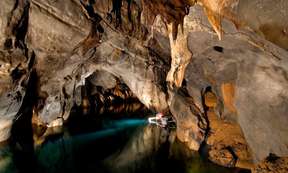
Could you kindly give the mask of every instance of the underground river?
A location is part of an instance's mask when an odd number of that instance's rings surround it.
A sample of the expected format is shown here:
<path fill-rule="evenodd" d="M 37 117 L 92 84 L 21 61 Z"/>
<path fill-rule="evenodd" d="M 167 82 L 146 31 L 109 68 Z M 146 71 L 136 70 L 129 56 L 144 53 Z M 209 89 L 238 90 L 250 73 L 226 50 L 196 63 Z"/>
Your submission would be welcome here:
<path fill-rule="evenodd" d="M 62 127 L 56 127 L 45 130 L 50 131 L 50 135 L 38 138 L 34 137 L 33 150 L 28 141 L 20 141 L 12 146 L 7 143 L 1 144 L 0 155 L 0 173 L 28 172 L 55 173 L 70 172 L 81 173 L 85 172 L 112 173 L 160 172 L 195 173 L 244 173 L 244 170 L 226 168 L 213 164 L 196 152 L 192 152 L 176 139 L 173 130 L 167 130 L 147 123 L 147 116 L 151 115 L 150 111 L 139 110 L 135 112 L 107 113 L 107 112 L 102 115 L 82 115 L 77 111 L 71 116 L 69 121 Z M 41 133 L 41 128 L 34 128 L 34 133 Z"/>

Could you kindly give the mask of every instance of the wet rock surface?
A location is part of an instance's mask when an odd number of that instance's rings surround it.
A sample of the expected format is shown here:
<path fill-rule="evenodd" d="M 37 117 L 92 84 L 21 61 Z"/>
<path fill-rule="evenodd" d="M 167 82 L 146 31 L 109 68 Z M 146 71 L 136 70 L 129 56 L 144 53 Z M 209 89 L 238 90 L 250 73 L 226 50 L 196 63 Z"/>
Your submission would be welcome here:
<path fill-rule="evenodd" d="M 287 117 L 288 79 L 287 27 L 285 22 L 287 18 L 288 4 L 286 0 L 279 0 L 276 6 L 270 7 L 273 2 L 269 0 L 231 0 L 182 0 L 165 1 L 161 0 L 124 1 L 105 0 L 89 1 L 83 0 L 55 1 L 33 0 L 19 0 L 15 1 L 1 0 L 0 5 L 0 102 L 1 142 L 9 137 L 12 124 L 23 111 L 23 106 L 29 106 L 26 112 L 32 112 L 33 116 L 32 123 L 49 127 L 60 126 L 68 120 L 72 110 L 75 106 L 82 109 L 82 113 L 99 113 L 104 111 L 96 108 L 128 99 L 137 99 L 154 112 L 164 112 L 173 116 L 177 124 L 176 136 L 192 150 L 199 150 L 206 142 L 209 147 L 208 155 L 213 162 L 230 167 L 236 166 L 250 168 L 250 164 L 262 161 L 271 153 L 281 157 L 287 157 L 288 151 L 288 121 Z M 32 70 L 37 78 L 33 92 L 33 100 L 28 104 L 23 104 L 27 89 Z M 120 106 L 118 110 L 126 109 Z"/>

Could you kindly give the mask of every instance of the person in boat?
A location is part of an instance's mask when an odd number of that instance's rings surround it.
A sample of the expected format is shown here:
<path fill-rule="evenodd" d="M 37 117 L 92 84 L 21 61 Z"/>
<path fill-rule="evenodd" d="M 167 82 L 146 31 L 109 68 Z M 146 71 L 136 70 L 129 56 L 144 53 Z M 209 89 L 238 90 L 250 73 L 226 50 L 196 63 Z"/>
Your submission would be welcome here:
<path fill-rule="evenodd" d="M 164 114 L 160 112 L 161 113 L 158 113 L 154 116 L 156 117 L 152 117 L 148 118 L 148 122 L 151 124 L 154 124 L 158 126 L 163 128 L 170 127 L 170 124 L 175 124 L 175 122 L 172 117 L 168 118 L 170 117 L 164 116 Z"/>

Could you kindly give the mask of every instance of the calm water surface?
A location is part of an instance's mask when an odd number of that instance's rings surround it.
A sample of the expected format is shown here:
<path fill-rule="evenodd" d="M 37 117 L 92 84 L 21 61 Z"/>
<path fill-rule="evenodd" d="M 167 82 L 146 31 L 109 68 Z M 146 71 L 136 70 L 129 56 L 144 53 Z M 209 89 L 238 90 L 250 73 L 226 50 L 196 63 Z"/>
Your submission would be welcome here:
<path fill-rule="evenodd" d="M 183 144 L 176 140 L 172 132 L 154 126 L 148 125 L 145 116 L 136 116 L 111 115 L 95 117 L 87 116 L 76 116 L 72 117 L 70 122 L 65 126 L 61 133 L 46 138 L 45 142 L 35 148 L 33 152 L 26 152 L 25 146 L 16 144 L 13 148 L 7 144 L 2 144 L 0 151 L 0 172 L 7 173 L 25 172 L 58 173 L 66 172 L 77 173 L 93 172 L 98 173 L 129 173 L 164 172 L 187 173 L 237 173 L 244 172 L 237 169 L 230 169 L 215 165 L 205 159 L 200 157 L 198 153 L 194 153 L 188 150 Z"/>

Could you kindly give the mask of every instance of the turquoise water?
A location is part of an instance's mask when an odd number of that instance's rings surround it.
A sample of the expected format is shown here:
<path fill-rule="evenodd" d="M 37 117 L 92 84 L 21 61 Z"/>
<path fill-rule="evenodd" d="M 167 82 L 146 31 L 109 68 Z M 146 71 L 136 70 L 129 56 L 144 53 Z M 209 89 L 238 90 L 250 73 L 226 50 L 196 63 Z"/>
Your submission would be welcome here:
<path fill-rule="evenodd" d="M 103 128 L 106 129 L 104 128 L 113 129 L 113 128 L 120 129 L 125 129 L 131 127 L 139 126 L 143 125 L 148 124 L 148 121 L 145 119 L 123 119 L 121 120 L 115 120 L 113 121 L 109 120 L 106 122 L 104 122 Z"/>
<path fill-rule="evenodd" d="M 218 166 L 200 157 L 198 153 L 194 153 L 189 150 L 180 142 L 176 140 L 171 140 L 171 132 L 154 126 L 148 125 L 146 119 L 126 118 L 116 120 L 107 118 L 98 120 L 88 118 L 87 121 L 75 121 L 77 127 L 88 126 L 87 124 L 92 124 L 93 126 L 84 131 L 74 131 L 73 126 L 64 130 L 62 134 L 55 137 L 47 139 L 42 145 L 35 148 L 34 153 L 35 159 L 32 164 L 35 168 L 28 172 L 54 173 L 67 172 L 74 173 L 83 172 L 111 173 L 162 172 L 197 173 L 240 173 L 240 170 L 234 169 L 230 169 Z M 7 145 L 3 145 L 0 149 L 0 172 L 15 173 L 19 171 L 26 172 L 28 170 L 22 170 L 17 167 L 14 150 Z M 21 162 L 25 163 L 25 158 Z"/>

